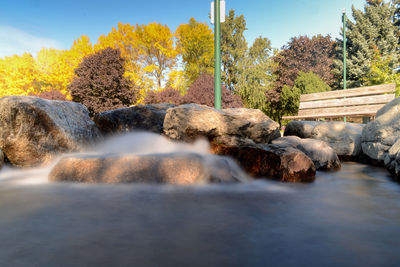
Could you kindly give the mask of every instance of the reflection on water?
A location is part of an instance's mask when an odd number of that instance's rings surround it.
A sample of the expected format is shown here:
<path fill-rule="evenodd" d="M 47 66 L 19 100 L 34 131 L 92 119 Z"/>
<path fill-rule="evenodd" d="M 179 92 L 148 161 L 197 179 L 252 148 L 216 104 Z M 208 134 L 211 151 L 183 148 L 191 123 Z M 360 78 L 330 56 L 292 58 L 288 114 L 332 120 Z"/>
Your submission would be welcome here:
<path fill-rule="evenodd" d="M 47 183 L 44 170 L 1 170 L 0 178 L 0 266 L 400 266 L 400 185 L 392 181 L 384 169 L 353 163 L 345 163 L 340 172 L 318 172 L 316 181 L 311 184 L 285 184 L 260 180 L 248 184 L 195 186 L 191 187 L 143 185 L 94 185 Z"/>

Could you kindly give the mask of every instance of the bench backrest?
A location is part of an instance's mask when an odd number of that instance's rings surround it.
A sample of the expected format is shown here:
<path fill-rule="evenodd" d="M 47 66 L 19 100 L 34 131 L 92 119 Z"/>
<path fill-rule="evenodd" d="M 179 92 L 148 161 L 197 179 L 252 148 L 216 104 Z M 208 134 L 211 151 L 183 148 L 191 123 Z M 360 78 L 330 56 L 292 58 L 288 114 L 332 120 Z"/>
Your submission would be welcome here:
<path fill-rule="evenodd" d="M 357 88 L 353 89 L 339 90 L 301 95 L 300 100 L 299 112 L 297 116 L 284 116 L 283 119 L 323 118 L 352 116 L 375 116 L 377 111 L 383 106 L 395 98 L 395 94 L 396 84 L 385 84 L 374 86 Z"/>

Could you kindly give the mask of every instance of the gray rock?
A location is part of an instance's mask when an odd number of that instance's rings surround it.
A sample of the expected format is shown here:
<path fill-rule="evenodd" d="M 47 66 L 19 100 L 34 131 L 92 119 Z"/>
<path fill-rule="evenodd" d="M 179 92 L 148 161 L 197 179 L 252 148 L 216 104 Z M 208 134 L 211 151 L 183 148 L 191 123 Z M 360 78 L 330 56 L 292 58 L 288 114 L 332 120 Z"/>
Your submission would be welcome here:
<path fill-rule="evenodd" d="M 294 120 L 289 122 L 285 128 L 284 135 L 285 136 L 297 136 L 301 138 L 311 138 L 312 134 L 311 134 L 315 126 L 324 122 L 310 121 L 298 121 Z"/>
<path fill-rule="evenodd" d="M 247 176 L 231 159 L 224 157 L 213 155 L 202 155 L 194 153 L 171 153 L 167 154 L 149 154 L 145 155 L 125 154 L 94 155 L 70 157 L 61 159 L 53 168 L 49 175 L 49 181 L 66 181 L 88 183 L 162 183 L 185 185 L 212 183 L 226 183 L 243 182 L 247 181 Z"/>
<path fill-rule="evenodd" d="M 384 161 L 390 149 L 395 143 L 398 139 L 400 135 L 400 98 L 396 98 L 379 110 L 375 119 L 366 125 L 362 133 L 362 149 L 365 154 L 371 158 L 380 162 Z"/>
<path fill-rule="evenodd" d="M 313 162 L 317 170 L 335 170 L 340 168 L 341 164 L 339 159 L 336 153 L 329 145 L 329 144 L 321 140 L 312 139 L 308 138 L 306 139 L 302 139 L 296 136 L 288 136 L 286 137 L 281 137 L 271 142 L 274 144 L 288 144 L 294 148 L 298 149 L 307 155 Z"/>
<path fill-rule="evenodd" d="M 7 157 L 11 164 L 16 166 L 27 167 L 33 166 L 48 161 L 56 154 L 80 150 L 84 146 L 93 143 L 99 136 L 99 131 L 95 124 L 89 117 L 87 108 L 80 104 L 68 101 L 54 101 L 28 96 L 8 96 L 0 99 L 0 147 Z"/>
<path fill-rule="evenodd" d="M 364 125 L 362 124 L 339 122 L 328 122 L 324 123 L 321 123 L 315 126 L 311 134 L 311 138 L 325 141 L 332 147 L 339 157 L 346 159 L 356 158 L 362 156 L 361 139 L 361 135 Z"/>
<path fill-rule="evenodd" d="M 175 140 L 192 141 L 200 137 L 204 137 L 212 142 L 218 138 L 233 137 L 239 140 L 250 140 L 256 143 L 268 143 L 276 138 L 280 137 L 279 124 L 273 121 L 267 116 L 259 110 L 249 109 L 227 109 L 220 111 L 210 107 L 193 104 L 187 104 L 168 109 L 164 122 L 164 134 L 170 138 Z"/>
<path fill-rule="evenodd" d="M 294 148 L 290 145 L 281 143 L 282 144 L 270 144 L 264 145 L 260 144 L 252 145 L 229 145 L 212 143 L 212 152 L 218 155 L 222 155 L 229 156 L 235 159 L 244 170 L 250 175 L 256 178 L 268 178 L 278 180 L 284 182 L 311 182 L 315 179 L 316 169 L 314 164 L 311 159 L 299 150 Z"/>
<path fill-rule="evenodd" d="M 385 155 L 384 161 L 384 165 L 388 170 L 388 171 L 396 177 L 396 179 L 400 180 L 400 138 L 397 139 L 397 140 L 391 147 Z"/>
<path fill-rule="evenodd" d="M 105 134 L 109 134 L 122 133 L 140 130 L 149 131 L 160 134 L 163 132 L 163 124 L 167 109 L 176 106 L 171 104 L 153 104 L 151 105 L 140 105 L 103 112 L 95 116 L 94 120 L 101 131 Z"/>

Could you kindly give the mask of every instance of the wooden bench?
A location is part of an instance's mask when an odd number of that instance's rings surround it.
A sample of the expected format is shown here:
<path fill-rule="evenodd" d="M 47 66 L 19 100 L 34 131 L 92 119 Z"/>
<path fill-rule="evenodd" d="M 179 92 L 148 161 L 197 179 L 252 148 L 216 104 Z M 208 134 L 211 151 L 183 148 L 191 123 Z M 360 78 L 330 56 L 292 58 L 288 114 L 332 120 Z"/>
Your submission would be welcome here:
<path fill-rule="evenodd" d="M 301 95 L 298 116 L 285 116 L 281 119 L 314 119 L 323 118 L 348 117 L 374 117 L 379 109 L 395 98 L 395 84 L 384 84 L 375 86 L 355 88 L 355 89 L 338 90 L 326 92 L 307 94 Z"/>

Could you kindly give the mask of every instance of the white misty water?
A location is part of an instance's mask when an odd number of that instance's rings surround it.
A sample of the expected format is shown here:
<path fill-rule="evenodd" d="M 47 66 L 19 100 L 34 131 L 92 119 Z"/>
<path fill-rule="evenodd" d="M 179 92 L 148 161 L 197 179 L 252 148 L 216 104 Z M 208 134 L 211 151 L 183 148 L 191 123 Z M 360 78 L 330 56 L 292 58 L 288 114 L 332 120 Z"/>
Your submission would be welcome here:
<path fill-rule="evenodd" d="M 400 185 L 392 180 L 385 169 L 356 163 L 344 163 L 339 172 L 317 172 L 316 182 L 309 184 L 292 184 L 261 180 L 241 184 L 188 186 L 129 184 L 108 185 L 98 184 L 49 183 L 46 177 L 52 166 L 24 170 L 5 168 L 0 171 L 0 266 L 223 266 L 397 266 L 400 261 Z M 204 140 L 191 145 L 171 142 L 162 137 L 152 134 L 140 133 L 112 138 L 84 152 L 87 153 L 165 153 L 186 151 L 200 153 L 208 157 L 208 144 Z"/>

